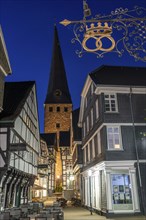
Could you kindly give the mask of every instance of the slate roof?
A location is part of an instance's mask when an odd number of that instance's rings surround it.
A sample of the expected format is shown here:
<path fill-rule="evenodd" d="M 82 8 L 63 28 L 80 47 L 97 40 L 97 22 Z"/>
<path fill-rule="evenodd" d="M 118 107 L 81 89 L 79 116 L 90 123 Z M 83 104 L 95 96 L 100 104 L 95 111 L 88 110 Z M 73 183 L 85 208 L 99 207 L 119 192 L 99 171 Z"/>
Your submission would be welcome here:
<path fill-rule="evenodd" d="M 51 66 L 50 75 L 48 86 L 48 89 L 45 101 L 45 104 L 65 103 L 69 104 L 71 103 L 72 105 L 72 102 L 68 86 L 67 78 L 64 65 L 61 49 L 58 36 L 57 29 L 55 25 L 54 32 L 54 39 L 53 50 Z M 60 96 L 56 96 L 55 93 L 56 90 L 60 90 L 61 91 L 61 95 Z"/>
<path fill-rule="evenodd" d="M 70 147 L 70 131 L 60 131 L 60 135 L 59 144 L 60 147 Z"/>
<path fill-rule="evenodd" d="M 81 141 L 81 128 L 78 127 L 79 114 L 80 108 L 76 109 L 72 112 L 72 118 L 73 132 L 73 137 L 74 141 Z"/>
<path fill-rule="evenodd" d="M 6 82 L 5 85 L 4 92 L 4 96 L 3 109 L 4 109 L 0 114 L 0 122 L 8 121 L 10 122 L 14 121 L 17 116 L 19 115 L 26 100 L 32 88 L 35 84 L 35 81 L 27 81 L 23 82 Z"/>
<path fill-rule="evenodd" d="M 97 86 L 98 85 L 117 85 L 121 86 L 123 85 L 128 86 L 126 85 L 137 86 L 146 86 L 146 68 L 140 67 L 129 67 L 123 66 L 125 67 L 115 66 L 101 66 L 101 67 L 95 70 L 89 74 L 91 78 Z"/>
<path fill-rule="evenodd" d="M 57 139 L 56 133 L 41 133 L 40 136 L 47 144 L 48 148 L 51 147 L 56 147 Z"/>

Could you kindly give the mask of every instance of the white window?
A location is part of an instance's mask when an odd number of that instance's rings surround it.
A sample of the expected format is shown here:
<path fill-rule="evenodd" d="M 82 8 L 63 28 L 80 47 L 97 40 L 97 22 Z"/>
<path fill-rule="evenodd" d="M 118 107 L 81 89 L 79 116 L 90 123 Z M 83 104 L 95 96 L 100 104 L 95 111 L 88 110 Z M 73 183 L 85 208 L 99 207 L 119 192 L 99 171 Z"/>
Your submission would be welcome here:
<path fill-rule="evenodd" d="M 88 161 L 90 161 L 90 146 L 89 142 L 87 146 L 88 150 Z"/>
<path fill-rule="evenodd" d="M 105 107 L 105 112 L 117 112 L 118 111 L 117 106 L 117 98 L 115 94 L 106 94 L 104 95 Z"/>
<path fill-rule="evenodd" d="M 92 158 L 96 157 L 95 156 L 95 150 L 94 139 L 92 139 Z"/>
<path fill-rule="evenodd" d="M 95 108 L 96 114 L 96 119 L 98 119 L 99 115 L 98 100 L 97 98 L 95 105 L 96 110 Z"/>
<path fill-rule="evenodd" d="M 91 110 L 91 129 L 93 126 L 93 107 Z"/>
<path fill-rule="evenodd" d="M 122 148 L 121 144 L 120 135 L 120 128 L 115 126 L 111 127 L 107 127 L 107 137 L 108 149 L 111 150 L 118 150 Z"/>
<path fill-rule="evenodd" d="M 84 163 L 86 164 L 87 159 L 86 158 L 86 150 L 87 150 L 85 145 L 84 152 Z"/>
<path fill-rule="evenodd" d="M 98 155 L 101 154 L 101 144 L 100 131 L 97 133 L 97 137 L 98 149 Z"/>

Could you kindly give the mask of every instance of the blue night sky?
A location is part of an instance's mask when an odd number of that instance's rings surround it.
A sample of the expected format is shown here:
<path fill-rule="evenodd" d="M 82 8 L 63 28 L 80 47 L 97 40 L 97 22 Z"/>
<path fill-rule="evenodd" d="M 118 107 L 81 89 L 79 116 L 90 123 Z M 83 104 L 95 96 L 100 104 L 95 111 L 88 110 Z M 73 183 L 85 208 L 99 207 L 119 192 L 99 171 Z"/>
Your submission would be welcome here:
<path fill-rule="evenodd" d="M 74 109 L 79 107 L 80 103 L 80 95 L 88 73 L 102 65 L 133 66 L 146 66 L 146 63 L 139 61 L 137 63 L 131 55 L 130 57 L 126 51 L 120 59 L 117 54 L 113 53 L 106 54 L 103 59 L 97 59 L 95 55 L 88 53 L 84 54 L 82 58 L 80 58 L 75 54 L 75 50 L 78 49 L 78 44 L 72 44 L 71 40 L 74 36 L 72 30 L 72 26 L 65 27 L 58 23 L 65 18 L 71 20 L 81 20 L 83 17 L 82 0 L 0 0 L 0 24 L 1 24 L 10 61 L 12 70 L 12 75 L 6 78 L 6 81 L 24 81 L 35 80 L 37 87 L 38 106 L 40 126 L 40 132 L 43 132 L 44 116 L 44 109 L 43 105 L 46 95 L 50 70 L 52 51 L 54 23 L 56 23 L 58 31 L 63 57 L 71 95 Z M 91 9 L 93 17 L 96 14 L 109 14 L 114 10 L 119 7 L 131 9 L 135 6 L 141 6 L 146 7 L 145 0 L 88 0 L 88 4 Z"/>

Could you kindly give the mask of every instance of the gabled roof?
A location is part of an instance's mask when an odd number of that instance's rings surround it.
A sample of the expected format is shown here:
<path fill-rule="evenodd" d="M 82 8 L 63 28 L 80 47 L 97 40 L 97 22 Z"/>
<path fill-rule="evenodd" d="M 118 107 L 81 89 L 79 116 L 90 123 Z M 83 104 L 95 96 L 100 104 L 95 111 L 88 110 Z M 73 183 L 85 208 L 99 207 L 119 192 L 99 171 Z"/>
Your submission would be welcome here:
<path fill-rule="evenodd" d="M 24 104 L 32 88 L 35 84 L 35 81 L 26 81 L 24 82 L 7 82 L 5 83 L 4 94 L 3 110 L 1 114 L 0 112 L 0 122 L 9 121 L 9 122 L 13 122 L 15 119 L 20 113 Z"/>
<path fill-rule="evenodd" d="M 76 141 L 81 141 L 81 128 L 78 127 L 79 114 L 80 108 L 79 108 L 75 110 L 74 110 L 72 114 L 72 118 L 73 132 L 73 140 Z"/>
<path fill-rule="evenodd" d="M 41 133 L 40 135 L 41 139 L 43 139 L 47 144 L 48 148 L 51 147 L 56 147 L 57 139 L 56 133 Z"/>
<path fill-rule="evenodd" d="M 59 145 L 59 147 L 70 147 L 70 131 L 60 131 Z"/>
<path fill-rule="evenodd" d="M 61 49 L 59 40 L 56 26 L 55 25 L 54 32 L 54 39 L 53 50 L 51 66 L 50 75 L 48 86 L 48 89 L 46 97 L 45 104 L 63 103 L 72 104 L 72 102 L 68 86 L 67 78 L 64 65 Z M 58 94 L 60 95 L 57 95 Z"/>
<path fill-rule="evenodd" d="M 0 72 L 1 72 L 5 75 L 11 74 L 12 70 L 11 72 L 11 68 L 8 55 L 4 39 L 1 27 L 0 25 Z"/>
<path fill-rule="evenodd" d="M 146 68 L 140 67 L 129 67 L 123 66 L 125 67 L 119 66 L 101 66 L 101 67 L 95 70 L 89 74 L 91 78 L 97 86 L 98 85 L 118 85 L 122 86 L 126 85 L 137 86 L 146 86 Z"/>

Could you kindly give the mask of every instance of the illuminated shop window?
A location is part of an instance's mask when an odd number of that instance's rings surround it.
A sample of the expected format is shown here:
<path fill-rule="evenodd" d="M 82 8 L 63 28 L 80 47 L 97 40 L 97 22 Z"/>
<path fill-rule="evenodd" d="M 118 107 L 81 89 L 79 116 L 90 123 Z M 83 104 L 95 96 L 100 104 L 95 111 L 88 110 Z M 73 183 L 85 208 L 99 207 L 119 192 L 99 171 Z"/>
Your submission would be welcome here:
<path fill-rule="evenodd" d="M 113 204 L 114 210 L 131 210 L 133 208 L 132 203 L 131 186 L 130 182 L 130 178 L 128 174 L 113 174 L 111 175 L 112 187 Z"/>

